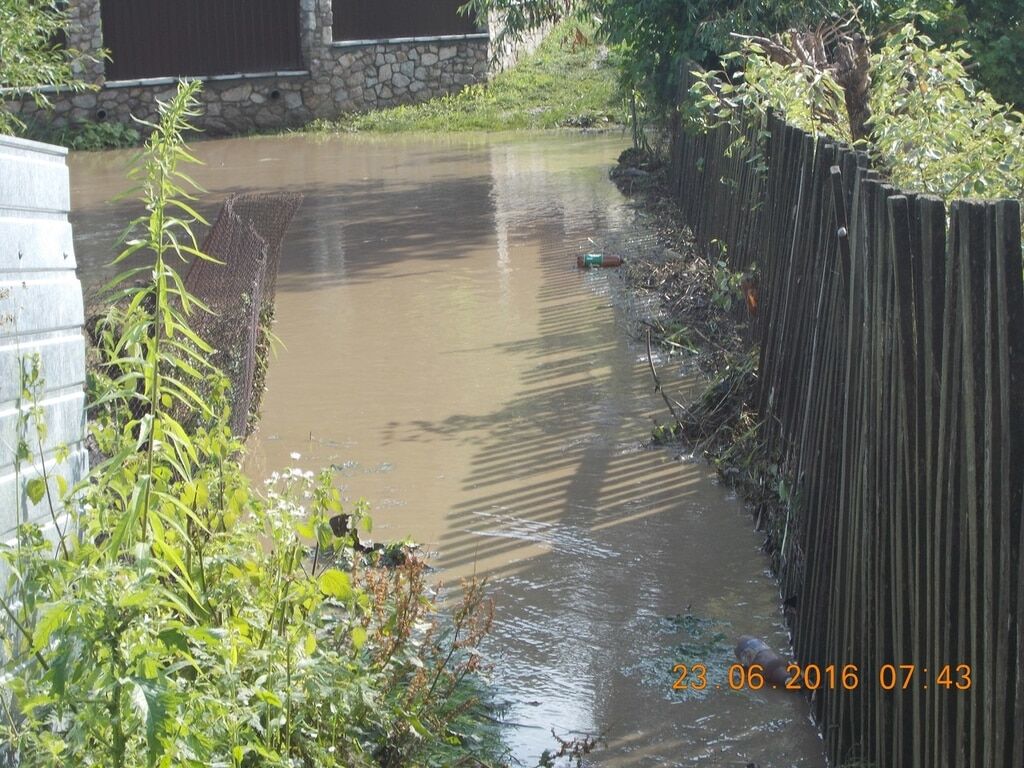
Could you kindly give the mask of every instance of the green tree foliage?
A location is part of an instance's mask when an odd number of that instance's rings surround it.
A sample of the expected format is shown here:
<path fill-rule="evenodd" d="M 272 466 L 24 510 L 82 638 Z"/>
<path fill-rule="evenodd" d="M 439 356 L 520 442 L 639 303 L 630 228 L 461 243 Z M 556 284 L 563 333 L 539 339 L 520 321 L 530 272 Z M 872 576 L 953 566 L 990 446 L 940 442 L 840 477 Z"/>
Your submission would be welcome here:
<path fill-rule="evenodd" d="M 961 42 L 972 58 L 966 63 L 972 76 L 998 100 L 1024 108 L 1024 4 L 1018 0 L 934 0 L 923 7 L 934 15 L 922 28 L 940 44 L 952 45 Z"/>
<path fill-rule="evenodd" d="M 568 12 L 601 19 L 601 31 L 608 41 L 622 45 L 626 81 L 642 89 L 653 105 L 670 103 L 675 93 L 675 74 L 681 61 L 692 61 L 711 69 L 720 66 L 720 56 L 740 47 L 731 34 L 763 35 L 795 27 L 813 26 L 855 8 L 867 34 L 881 40 L 900 27 L 909 15 L 924 14 L 929 20 L 922 28 L 938 42 L 951 45 L 961 40 L 972 57 L 971 74 L 1000 101 L 1024 103 L 1024 4 L 1017 0 L 874 0 L 853 4 L 845 0 L 614 0 L 470 0 L 465 7 L 479 13 L 495 12 L 507 19 L 503 34 L 513 39 Z"/>
<path fill-rule="evenodd" d="M 40 106 L 47 104 L 46 95 L 32 88 L 39 85 L 66 86 L 75 89 L 82 88 L 75 80 L 71 64 L 81 55 L 76 51 L 65 47 L 61 40 L 68 23 L 66 4 L 55 0 L 0 0 L 0 86 L 2 99 L 19 98 L 29 92 Z M 20 122 L 6 107 L 5 101 L 0 101 L 0 133 L 9 133 L 21 126 Z"/>
<path fill-rule="evenodd" d="M 506 20 L 501 35 L 518 40 L 527 32 L 568 13 L 600 19 L 600 32 L 608 42 L 622 47 L 625 78 L 628 84 L 640 89 L 650 98 L 658 102 L 670 100 L 674 95 L 675 75 L 681 62 L 692 61 L 714 65 L 720 55 L 736 47 L 730 36 L 734 31 L 759 32 L 781 29 L 822 14 L 823 4 L 820 0 L 795 0 L 767 2 L 758 0 L 577 0 L 469 0 L 465 8 L 481 15 L 496 13 Z M 824 0 L 824 6 L 834 5 L 843 7 L 833 0 Z"/>
<path fill-rule="evenodd" d="M 930 193 L 949 200 L 975 197 L 1024 199 L 1024 114 L 1011 111 L 973 81 L 967 70 L 968 56 L 961 46 L 937 45 L 910 23 L 889 37 L 872 60 L 873 84 L 871 94 L 871 146 L 881 166 L 887 168 L 894 182 L 903 188 Z"/>
<path fill-rule="evenodd" d="M 871 75 L 869 136 L 860 144 L 873 155 L 876 167 L 885 169 L 894 183 L 904 189 L 936 195 L 947 200 L 1002 197 L 1024 199 L 1024 116 L 1003 106 L 973 81 L 965 67 L 969 57 L 962 48 L 939 45 L 908 23 L 890 35 L 880 50 L 871 57 Z M 697 79 L 691 91 L 695 107 L 688 115 L 703 130 L 727 123 L 736 131 L 737 147 L 746 144 L 750 122 L 762 125 L 769 107 L 809 133 L 853 143 L 841 87 L 829 73 L 799 64 L 784 65 L 772 59 L 758 43 L 747 41 L 742 51 L 727 56 L 731 71 L 707 72 Z"/>

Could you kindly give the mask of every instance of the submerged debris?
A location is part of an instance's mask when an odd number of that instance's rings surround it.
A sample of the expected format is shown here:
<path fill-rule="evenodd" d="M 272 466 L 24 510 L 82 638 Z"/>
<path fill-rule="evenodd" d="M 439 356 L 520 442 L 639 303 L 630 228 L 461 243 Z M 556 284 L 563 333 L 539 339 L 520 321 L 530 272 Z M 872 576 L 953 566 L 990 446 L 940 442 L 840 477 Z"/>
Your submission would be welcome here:
<path fill-rule="evenodd" d="M 696 246 L 667 180 L 668 167 L 653 154 L 631 149 L 623 152 L 611 176 L 624 194 L 630 195 L 644 224 L 656 233 L 655 246 L 631 255 L 625 273 L 631 287 L 651 297 L 649 317 L 641 319 L 642 335 L 648 335 L 660 354 L 659 365 L 684 359 L 687 371 L 703 374 L 706 382 L 697 396 L 677 403 L 662 388 L 663 380 L 671 387 L 670 376 L 658 372 L 653 354 L 648 354 L 654 382 L 669 407 L 671 423 L 654 427 L 654 443 L 688 443 L 692 452 L 701 453 L 714 464 L 720 475 L 753 506 L 759 529 L 780 517 L 777 513 L 789 500 L 790 488 L 780 469 L 777 446 L 766 445 L 759 437 L 760 420 L 756 407 L 759 353 L 747 329 L 758 312 L 758 281 L 756 273 L 738 274 L 727 269 L 723 245 L 714 243 L 706 251 Z M 777 567 L 778 552 L 769 553 Z"/>
<path fill-rule="evenodd" d="M 774 688 L 782 689 L 786 688 L 789 676 L 787 669 L 789 665 L 788 661 L 777 654 L 762 640 L 745 635 L 740 637 L 735 649 L 735 653 L 738 660 L 744 667 L 749 668 L 755 665 L 759 666 L 765 681 Z"/>
<path fill-rule="evenodd" d="M 727 269 L 721 248 L 704 254 L 697 248 L 666 183 L 667 166 L 651 154 L 631 149 L 623 152 L 611 176 L 622 191 L 632 197 L 645 224 L 656 233 L 657 246 L 630 257 L 625 275 L 632 288 L 653 297 L 651 316 L 641 319 L 642 331 L 669 361 L 683 359 L 690 371 L 697 371 L 707 377 L 707 386 L 695 401 L 668 406 L 674 423 L 658 428 L 654 436 L 658 443 L 685 439 L 712 456 L 732 443 L 737 433 L 748 428 L 749 407 L 755 389 L 756 359 L 747 340 L 747 324 L 758 308 L 756 275 L 738 275 Z M 659 391 L 662 385 L 651 356 L 652 375 Z"/>

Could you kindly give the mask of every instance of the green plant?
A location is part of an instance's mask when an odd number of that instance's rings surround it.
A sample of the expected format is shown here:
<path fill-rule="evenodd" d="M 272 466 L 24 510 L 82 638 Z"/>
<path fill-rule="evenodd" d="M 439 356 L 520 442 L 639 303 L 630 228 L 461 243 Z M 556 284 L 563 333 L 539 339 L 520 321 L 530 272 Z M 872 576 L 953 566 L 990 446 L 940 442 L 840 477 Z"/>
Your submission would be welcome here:
<path fill-rule="evenodd" d="M 744 277 L 744 273 L 730 270 L 726 261 L 726 244 L 714 239 L 712 245 L 717 246 L 719 251 L 718 256 L 711 265 L 711 280 L 712 286 L 710 295 L 711 301 L 718 308 L 726 312 L 731 311 L 736 305 L 741 294 L 741 287 Z"/>
<path fill-rule="evenodd" d="M 67 86 L 72 89 L 80 89 L 84 86 L 75 79 L 71 64 L 81 54 L 62 45 L 61 40 L 68 22 L 66 6 L 49 0 L 0 0 L 0 108 L 0 133 L 9 133 L 22 126 L 21 120 L 7 108 L 6 100 L 19 98 L 28 92 L 40 107 L 49 103 L 45 93 L 34 87 L 41 85 Z"/>
<path fill-rule="evenodd" d="M 272 476 L 262 489 L 252 486 L 240 469 L 241 445 L 231 436 L 225 378 L 203 360 L 210 347 L 189 328 L 189 317 L 202 308 L 187 292 L 173 262 L 186 254 L 202 259 L 192 235 L 193 211 L 182 165 L 193 160 L 180 138 L 194 112 L 196 84 L 183 84 L 162 112 L 133 173 L 147 212 L 132 224 L 120 260 L 148 255 L 150 264 L 127 270 L 111 283 L 111 310 L 99 326 L 91 428 L 98 451 L 107 456 L 79 486 L 47 497 L 47 481 L 27 488 L 33 502 L 48 503 L 55 522 L 65 509 L 74 527 L 56 552 L 38 525 L 21 525 L 14 546 L 0 546 L 4 624 L 0 704 L 0 760 L 28 768 L 47 766 L 192 766 L 271 767 L 487 764 L 499 745 L 490 722 L 477 645 L 490 628 L 491 607 L 479 582 L 466 583 L 450 617 L 440 614 L 425 579 L 425 563 L 409 549 L 385 568 L 384 553 L 360 545 L 358 530 L 371 527 L 364 502 L 344 511 L 331 474 L 292 469 Z M 41 385 L 40 367 L 27 360 L 23 460 L 30 460 L 32 430 L 45 431 L 30 392 Z"/>
<path fill-rule="evenodd" d="M 950 46 L 960 44 L 970 53 L 972 61 L 971 75 L 1000 102 L 1016 104 L 1018 109 L 1024 108 L 1024 84 L 1018 74 L 1024 69 L 1024 8 L 1018 0 L 930 0 L 918 3 L 918 11 L 925 11 L 927 15 L 922 28 L 929 36 L 942 44 Z"/>
<path fill-rule="evenodd" d="M 967 54 L 961 46 L 940 46 L 918 31 L 914 24 L 907 24 L 888 38 L 872 60 L 873 71 L 871 136 L 874 155 L 898 186 L 951 200 L 975 197 L 1024 199 L 1024 115 L 998 103 L 990 94 L 978 87 L 966 70 Z"/>
<path fill-rule="evenodd" d="M 828 136 L 852 143 L 852 137 L 844 106 L 843 90 L 830 72 L 820 70 L 800 60 L 783 63 L 771 58 L 759 42 L 748 39 L 743 41 L 741 50 L 723 55 L 724 70 L 693 72 L 694 80 L 689 92 L 688 124 L 698 130 L 707 131 L 725 125 L 732 129 L 735 139 L 730 151 L 741 149 L 755 158 L 759 157 L 760 143 L 765 137 L 766 119 L 769 109 L 786 116 L 787 121 L 815 136 Z M 754 141 L 751 145 L 751 125 L 755 126 Z"/>
<path fill-rule="evenodd" d="M 74 150 L 91 151 L 129 147 L 139 145 L 141 138 L 141 133 L 135 128 L 129 125 L 115 122 L 80 122 L 61 130 L 53 139 L 54 143 L 62 145 Z"/>
<path fill-rule="evenodd" d="M 948 200 L 976 197 L 1024 198 L 1024 116 L 996 102 L 991 95 L 978 88 L 965 69 L 967 55 L 961 47 L 937 46 L 913 24 L 906 24 L 889 36 L 870 62 L 871 73 L 869 135 L 863 145 L 874 157 L 876 166 L 885 169 L 894 183 L 910 191 L 934 194 Z M 702 131 L 728 125 L 735 138 L 731 150 L 742 149 L 755 162 L 759 161 L 767 111 L 773 109 L 810 134 L 853 143 L 850 119 L 844 103 L 844 90 L 831 74 L 798 61 L 779 63 L 759 43 L 747 40 L 740 52 L 727 55 L 725 60 L 736 63 L 731 76 L 726 71 L 700 73 L 691 89 L 690 123 Z"/>

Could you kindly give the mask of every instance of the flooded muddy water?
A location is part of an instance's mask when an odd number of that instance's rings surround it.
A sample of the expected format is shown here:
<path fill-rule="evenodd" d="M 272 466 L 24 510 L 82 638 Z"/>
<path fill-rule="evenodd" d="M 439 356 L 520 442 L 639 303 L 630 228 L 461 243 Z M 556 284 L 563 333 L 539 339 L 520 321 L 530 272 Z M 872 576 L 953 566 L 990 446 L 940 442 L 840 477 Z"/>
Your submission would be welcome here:
<path fill-rule="evenodd" d="M 486 647 L 500 699 L 507 703 L 507 738 L 517 762 L 533 767 L 544 749 L 558 748 L 550 729 L 563 738 L 599 733 L 607 745 L 589 755 L 586 764 L 613 766 L 823 766 L 820 744 L 803 699 L 777 691 L 730 690 L 727 674 L 737 636 L 751 633 L 782 649 L 786 643 L 776 591 L 747 512 L 704 463 L 641 445 L 665 407 L 653 390 L 643 348 L 630 340 L 622 286 L 611 271 L 576 271 L 575 255 L 632 226 L 631 215 L 606 173 L 624 144 L 620 136 L 539 135 L 384 139 L 287 137 L 200 142 L 193 147 L 207 165 L 198 171 L 207 212 L 228 192 L 282 189 L 305 192 L 306 198 L 286 239 L 278 284 L 276 333 L 286 345 L 271 365 L 261 427 L 251 442 L 247 468 L 257 477 L 296 463 L 308 469 L 334 464 L 349 501 L 364 497 L 372 504 L 376 539 L 412 536 L 432 551 L 441 578 L 453 583 L 470 574 L 485 575 L 497 604 L 495 632 Z M 120 153 L 71 156 L 76 244 L 85 283 L 96 285 L 130 205 L 105 202 L 124 186 Z M 673 691 L 676 663 L 706 666 L 706 688 Z"/>

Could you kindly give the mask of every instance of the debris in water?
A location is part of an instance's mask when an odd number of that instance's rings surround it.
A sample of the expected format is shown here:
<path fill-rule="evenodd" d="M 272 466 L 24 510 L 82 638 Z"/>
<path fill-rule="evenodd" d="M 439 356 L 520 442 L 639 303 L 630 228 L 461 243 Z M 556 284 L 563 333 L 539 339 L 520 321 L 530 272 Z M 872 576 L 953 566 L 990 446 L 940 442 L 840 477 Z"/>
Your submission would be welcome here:
<path fill-rule="evenodd" d="M 755 664 L 761 667 L 766 681 L 774 687 L 785 688 L 789 675 L 787 671 L 788 662 L 777 654 L 762 640 L 745 635 L 740 637 L 735 649 L 735 655 L 743 666 L 748 668 Z"/>
<path fill-rule="evenodd" d="M 580 254 L 577 258 L 577 268 L 584 269 L 594 267 L 616 267 L 621 266 L 624 262 L 623 258 L 619 256 L 594 253 L 588 254 Z"/>

